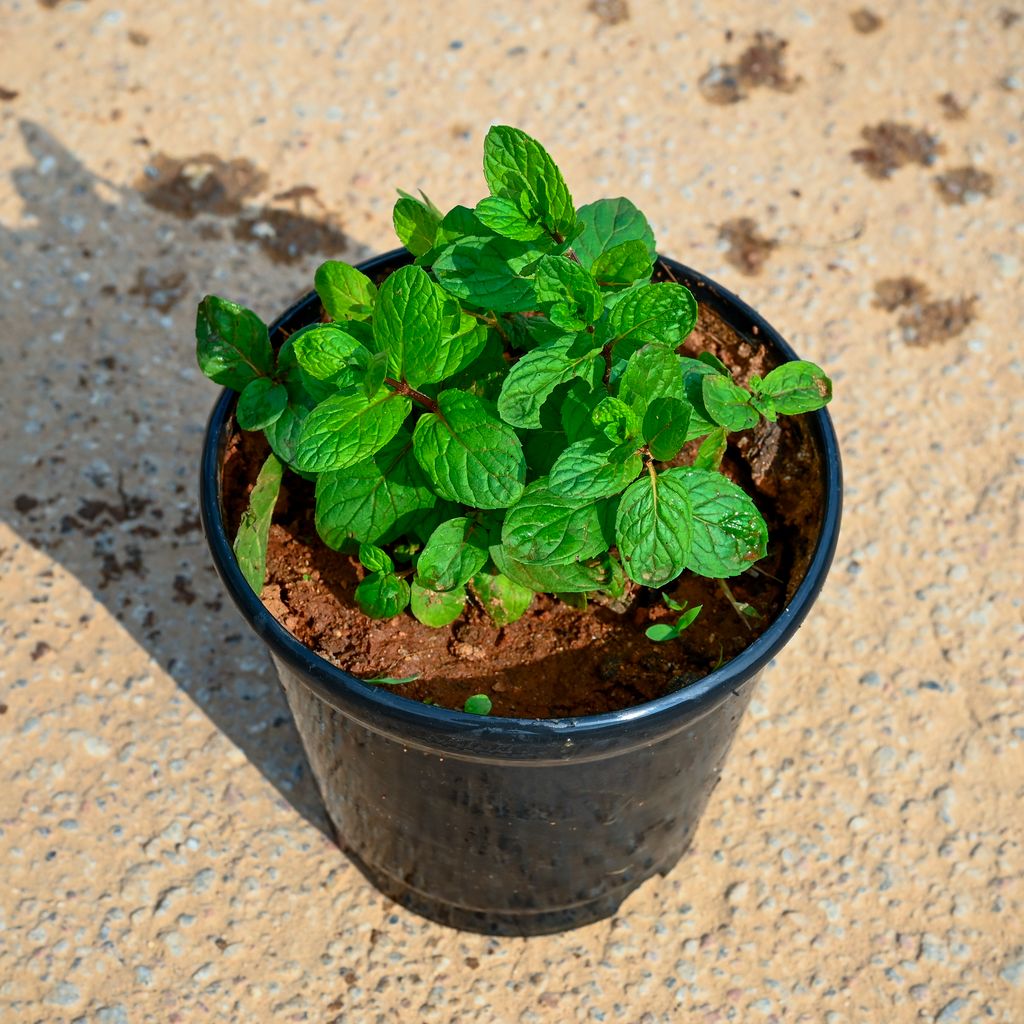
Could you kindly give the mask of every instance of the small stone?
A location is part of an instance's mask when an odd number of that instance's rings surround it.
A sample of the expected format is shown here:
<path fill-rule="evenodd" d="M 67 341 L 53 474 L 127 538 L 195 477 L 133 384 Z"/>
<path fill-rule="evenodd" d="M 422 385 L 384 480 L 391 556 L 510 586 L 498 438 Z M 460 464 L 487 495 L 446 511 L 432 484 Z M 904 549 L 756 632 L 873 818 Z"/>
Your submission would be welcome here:
<path fill-rule="evenodd" d="M 1000 977 L 1008 983 L 1017 987 L 1024 987 L 1024 954 L 1016 956 L 1016 958 L 1006 963 L 1000 972 Z"/>
<path fill-rule="evenodd" d="M 936 1024 L 956 1024 L 960 1018 L 960 1012 L 968 1005 L 965 999 L 957 997 L 946 1004 L 939 1012 L 935 1018 Z"/>
<path fill-rule="evenodd" d="M 81 998 L 80 992 L 76 986 L 67 982 L 59 982 L 46 998 L 46 1002 L 52 1005 L 65 1006 L 73 1005 L 79 1002 Z"/>
<path fill-rule="evenodd" d="M 728 903 L 734 906 L 740 905 L 745 902 L 749 894 L 749 884 L 743 880 L 732 884 L 725 890 L 725 897 Z"/>

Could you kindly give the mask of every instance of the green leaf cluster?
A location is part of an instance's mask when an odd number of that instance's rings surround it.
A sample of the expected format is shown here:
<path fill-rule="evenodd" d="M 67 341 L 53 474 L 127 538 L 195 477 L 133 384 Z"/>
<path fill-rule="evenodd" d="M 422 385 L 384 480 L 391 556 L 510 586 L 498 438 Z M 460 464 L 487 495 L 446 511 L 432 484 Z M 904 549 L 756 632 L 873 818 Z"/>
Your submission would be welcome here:
<path fill-rule="evenodd" d="M 354 596 L 367 615 L 383 619 L 410 610 L 422 623 L 437 627 L 453 622 L 473 600 L 501 627 L 524 615 L 535 593 L 555 593 L 583 607 L 593 594 L 619 602 L 632 585 L 661 589 L 686 571 L 721 579 L 742 573 L 767 552 L 766 524 L 748 495 L 720 471 L 730 435 L 768 420 L 821 408 L 831 397 L 830 381 L 813 363 L 791 362 L 741 384 L 715 356 L 685 357 L 678 350 L 697 322 L 698 306 L 687 287 L 655 278 L 656 244 L 646 217 L 627 199 L 613 197 L 577 207 L 561 172 L 542 145 L 518 129 L 496 125 L 485 138 L 483 165 L 489 192 L 479 203 L 442 212 L 422 194 L 399 193 L 393 224 L 412 261 L 378 282 L 344 262 L 328 261 L 317 270 L 314 281 L 325 315 L 296 333 L 274 351 L 266 327 L 253 312 L 212 295 L 198 306 L 197 361 L 211 379 L 240 393 L 235 413 L 240 428 L 263 431 L 273 453 L 262 470 L 236 541 L 238 562 L 254 591 L 262 587 L 270 521 L 284 469 L 315 481 L 317 531 L 328 546 L 355 554 L 365 571 Z M 681 632 L 696 613 L 691 610 L 672 629 Z"/>

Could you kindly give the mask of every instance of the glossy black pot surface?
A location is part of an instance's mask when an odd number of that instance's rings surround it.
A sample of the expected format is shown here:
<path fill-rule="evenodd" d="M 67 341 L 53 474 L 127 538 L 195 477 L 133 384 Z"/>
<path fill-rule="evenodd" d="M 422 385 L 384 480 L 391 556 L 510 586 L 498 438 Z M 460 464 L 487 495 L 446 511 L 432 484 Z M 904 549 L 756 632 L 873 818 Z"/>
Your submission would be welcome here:
<path fill-rule="evenodd" d="M 222 509 L 221 468 L 224 449 L 233 427 L 234 392 L 224 391 L 210 418 L 201 468 L 201 510 L 205 530 L 219 575 L 246 619 L 268 645 L 340 845 L 381 890 L 406 907 L 447 925 L 494 934 L 536 935 L 582 925 L 611 915 L 631 891 L 656 872 L 666 873 L 688 847 L 761 671 L 796 631 L 819 593 L 832 559 L 839 531 L 842 487 L 838 447 L 831 421 L 825 410 L 806 417 L 820 454 L 825 499 L 819 537 L 806 575 L 783 612 L 742 654 L 694 684 L 665 697 L 618 712 L 571 719 L 532 720 L 479 717 L 415 702 L 351 676 L 304 647 L 272 617 L 245 582 L 234 559 Z M 797 356 L 771 326 L 730 292 L 685 266 L 663 259 L 675 277 L 753 346 L 768 345 L 790 360 Z M 320 317 L 319 301 L 313 293 L 290 309 L 270 328 L 273 342 Z M 370 275 L 409 262 L 402 249 L 360 265 Z"/>

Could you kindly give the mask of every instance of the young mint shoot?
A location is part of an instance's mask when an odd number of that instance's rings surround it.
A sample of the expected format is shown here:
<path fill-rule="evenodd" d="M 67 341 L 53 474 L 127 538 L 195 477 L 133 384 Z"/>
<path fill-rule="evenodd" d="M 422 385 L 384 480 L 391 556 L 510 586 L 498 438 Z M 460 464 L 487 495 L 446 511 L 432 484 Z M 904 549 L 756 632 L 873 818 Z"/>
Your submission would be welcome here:
<path fill-rule="evenodd" d="M 663 623 L 654 624 L 646 629 L 646 636 L 653 641 L 660 642 L 666 642 L 678 638 L 696 619 L 702 609 L 702 604 L 687 609 L 685 602 L 681 605 L 667 595 L 662 595 L 665 603 L 670 609 L 681 613 L 674 625 Z"/>
<path fill-rule="evenodd" d="M 712 353 L 683 357 L 679 349 L 697 322 L 698 306 L 689 289 L 659 273 L 653 233 L 644 215 L 624 197 L 577 206 L 559 168 L 538 142 L 516 128 L 496 125 L 485 138 L 483 164 L 489 195 L 443 213 L 425 196 L 400 191 L 392 219 L 411 261 L 377 283 L 349 264 L 328 260 L 314 274 L 324 317 L 292 335 L 275 352 L 267 328 L 252 311 L 212 295 L 199 305 L 196 331 L 198 364 L 209 378 L 240 393 L 235 418 L 242 429 L 262 431 L 272 452 L 260 474 L 234 544 L 240 568 L 254 592 L 265 582 L 267 535 L 283 472 L 315 482 L 315 525 L 325 545 L 357 556 L 363 570 L 354 598 L 368 617 L 388 618 L 409 612 L 428 626 L 445 627 L 475 603 L 501 628 L 524 615 L 536 593 L 554 594 L 584 610 L 591 598 L 622 611 L 637 587 L 663 588 L 686 571 L 723 581 L 747 571 L 768 550 L 766 523 L 749 496 L 721 472 L 730 434 L 826 405 L 832 384 L 820 368 L 806 361 L 787 362 L 761 377 L 740 380 Z M 679 636 L 701 609 L 681 609 L 676 625 L 652 625 L 646 634 L 660 643 Z M 476 714 L 490 701 L 477 694 L 465 708 Z"/>

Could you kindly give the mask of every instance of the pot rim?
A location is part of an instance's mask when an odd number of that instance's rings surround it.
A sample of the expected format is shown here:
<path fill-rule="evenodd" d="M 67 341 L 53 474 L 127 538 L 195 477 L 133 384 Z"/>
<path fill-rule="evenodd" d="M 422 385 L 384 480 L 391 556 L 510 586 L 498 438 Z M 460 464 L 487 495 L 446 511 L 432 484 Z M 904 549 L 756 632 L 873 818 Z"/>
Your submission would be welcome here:
<path fill-rule="evenodd" d="M 237 394 L 225 388 L 212 410 L 205 435 L 200 472 L 200 508 L 202 523 L 216 568 L 237 607 L 274 656 L 299 673 L 324 701 L 360 722 L 405 744 L 435 751 L 445 747 L 455 754 L 469 745 L 478 752 L 482 743 L 514 760 L 533 760 L 537 754 L 572 760 L 584 752 L 574 745 L 581 742 L 605 748 L 642 745 L 692 725 L 765 667 L 795 634 L 822 589 L 837 546 L 842 506 L 842 473 L 837 437 L 827 409 L 805 414 L 822 455 L 824 502 L 818 539 L 809 566 L 791 601 L 760 636 L 735 658 L 693 683 L 657 699 L 612 712 L 567 718 L 535 719 L 478 716 L 425 704 L 362 680 L 333 665 L 300 642 L 275 619 L 245 581 L 235 560 L 221 510 L 221 457 Z M 733 293 L 697 271 L 664 256 L 658 258 L 672 273 L 741 335 L 755 344 L 770 343 L 789 361 L 798 358 L 793 349 L 766 320 Z M 356 265 L 370 273 L 389 263 L 411 259 L 405 249 L 396 249 Z M 270 327 L 270 336 L 317 297 L 314 291 L 287 309 Z"/>

